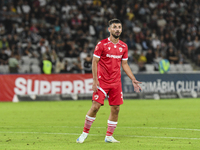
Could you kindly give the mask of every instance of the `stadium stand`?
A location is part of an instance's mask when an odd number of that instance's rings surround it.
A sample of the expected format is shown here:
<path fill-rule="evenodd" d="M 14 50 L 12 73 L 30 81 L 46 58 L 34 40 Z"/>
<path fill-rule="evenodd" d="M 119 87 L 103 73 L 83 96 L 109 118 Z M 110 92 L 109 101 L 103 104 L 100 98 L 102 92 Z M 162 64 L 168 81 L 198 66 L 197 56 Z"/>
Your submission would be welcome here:
<path fill-rule="evenodd" d="M 138 65 L 131 63 L 130 65 L 129 63 L 130 69 L 131 69 L 134 74 L 135 72 L 135 74 L 139 72 L 139 68 Z"/>
<path fill-rule="evenodd" d="M 38 65 L 38 67 L 40 63 L 38 59 L 36 58 L 30 58 L 30 65 Z"/>
<path fill-rule="evenodd" d="M 98 41 L 108 37 L 107 26 L 107 21 L 113 18 L 118 18 L 122 21 L 123 27 L 121 38 L 128 46 L 130 51 L 137 50 L 138 56 L 142 54 L 147 58 L 149 48 L 152 50 L 152 56 L 155 63 L 158 58 L 166 58 L 170 60 L 171 65 L 169 73 L 174 72 L 193 71 L 193 66 L 200 67 L 200 9 L 200 2 L 197 0 L 144 0 L 136 0 L 138 1 L 128 0 L 123 1 L 121 0 L 76 0 L 72 1 L 68 0 L 33 0 L 29 1 L 23 0 L 2 0 L 0 3 L 0 57 L 0 73 L 9 73 L 2 70 L 7 63 L 6 59 L 9 59 L 14 52 L 20 54 L 20 66 L 26 66 L 24 69 L 20 68 L 19 73 L 28 73 L 41 72 L 34 68 L 39 68 L 43 57 L 45 54 L 52 63 L 54 69 L 59 59 L 66 60 L 66 58 L 72 58 L 69 63 L 79 59 L 81 53 L 84 51 L 92 56 L 94 48 Z M 137 57 L 133 56 L 135 53 L 129 53 L 129 64 L 133 64 L 138 65 Z M 155 73 L 159 71 L 152 71 L 152 66 L 146 62 L 146 72 Z M 131 67 L 134 73 L 142 71 L 137 67 Z M 83 65 L 85 57 L 81 57 L 79 64 Z M 177 60 L 173 62 L 171 56 L 176 57 Z M 84 70 L 78 72 L 84 73 Z M 190 62 L 194 63 L 191 66 Z"/>
<path fill-rule="evenodd" d="M 8 74 L 9 72 L 9 66 L 7 65 L 0 65 L 0 74 Z"/>
<path fill-rule="evenodd" d="M 27 65 L 23 64 L 25 65 L 20 65 L 19 68 L 19 73 L 23 73 L 22 74 L 26 73 L 30 73 L 30 65 Z"/>
<path fill-rule="evenodd" d="M 178 72 L 176 66 L 177 65 L 171 64 L 170 63 L 170 68 L 169 73 L 177 73 Z"/>
<path fill-rule="evenodd" d="M 193 70 L 192 66 L 190 65 L 192 64 L 183 64 L 184 71 L 187 72 L 192 72 Z"/>
<path fill-rule="evenodd" d="M 31 63 L 31 58 L 30 58 L 27 56 L 22 56 L 21 59 L 22 62 L 20 62 L 24 65 L 30 65 Z"/>
<path fill-rule="evenodd" d="M 9 66 L 8 65 L 4 65 L 4 73 L 7 74 L 9 73 Z"/>
<path fill-rule="evenodd" d="M 4 74 L 4 66 L 2 65 L 0 65 L 0 73 L 3 74 Z"/>
<path fill-rule="evenodd" d="M 155 66 L 152 64 L 145 64 L 146 72 L 149 73 L 155 73 Z"/>
<path fill-rule="evenodd" d="M 33 65 L 35 64 L 31 65 L 30 71 L 32 72 L 30 73 L 39 74 L 41 73 L 41 68 L 37 65 Z"/>

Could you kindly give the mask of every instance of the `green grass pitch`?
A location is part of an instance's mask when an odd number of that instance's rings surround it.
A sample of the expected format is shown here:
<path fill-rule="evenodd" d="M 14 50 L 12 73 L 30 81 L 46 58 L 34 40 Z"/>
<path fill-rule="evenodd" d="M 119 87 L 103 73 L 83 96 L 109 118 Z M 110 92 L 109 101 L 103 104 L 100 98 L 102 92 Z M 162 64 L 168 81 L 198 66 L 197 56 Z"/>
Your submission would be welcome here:
<path fill-rule="evenodd" d="M 107 121 L 110 110 L 107 100 L 105 101 L 105 105 L 101 107 L 93 124 L 88 137 L 84 143 L 80 144 L 76 143 L 76 140 L 82 132 L 84 123 L 85 116 L 91 105 L 91 100 L 65 101 L 37 102 L 24 102 L 14 103 L 4 102 L 0 103 L 0 150 L 200 150 L 200 99 L 172 99 L 170 100 L 124 100 L 124 104 L 120 108 L 118 124 L 113 136 L 122 143 L 105 143 L 104 141 L 107 125 Z"/>

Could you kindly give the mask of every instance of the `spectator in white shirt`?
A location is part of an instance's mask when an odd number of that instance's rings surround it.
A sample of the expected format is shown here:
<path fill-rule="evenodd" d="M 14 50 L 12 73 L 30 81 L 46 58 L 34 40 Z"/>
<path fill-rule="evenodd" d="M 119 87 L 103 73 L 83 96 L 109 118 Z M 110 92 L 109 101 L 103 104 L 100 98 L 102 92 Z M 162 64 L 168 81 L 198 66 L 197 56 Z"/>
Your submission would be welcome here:
<path fill-rule="evenodd" d="M 68 6 L 68 2 L 67 4 L 66 2 L 64 6 L 62 6 L 61 11 L 65 13 L 67 15 L 68 15 L 70 10 L 71 10 L 71 6 L 69 4 Z"/>
<path fill-rule="evenodd" d="M 149 7 L 152 9 L 155 9 L 157 6 L 158 4 L 154 1 L 156 0 L 151 0 L 153 1 L 149 3 Z"/>
<path fill-rule="evenodd" d="M 30 6 L 29 6 L 27 1 L 24 1 L 24 4 L 22 6 L 23 13 L 28 14 L 26 13 L 30 13 L 31 9 Z"/>
<path fill-rule="evenodd" d="M 195 48 L 195 49 L 199 47 L 200 47 L 200 42 L 198 36 L 195 36 L 195 39 L 193 43 Z"/>
<path fill-rule="evenodd" d="M 152 45 L 155 50 L 159 44 L 159 47 L 161 45 L 161 41 L 159 40 L 157 36 L 152 40 Z"/>
<path fill-rule="evenodd" d="M 167 23 L 165 19 L 164 19 L 162 15 L 160 15 L 158 20 L 157 21 L 157 25 L 160 27 L 164 27 Z"/>

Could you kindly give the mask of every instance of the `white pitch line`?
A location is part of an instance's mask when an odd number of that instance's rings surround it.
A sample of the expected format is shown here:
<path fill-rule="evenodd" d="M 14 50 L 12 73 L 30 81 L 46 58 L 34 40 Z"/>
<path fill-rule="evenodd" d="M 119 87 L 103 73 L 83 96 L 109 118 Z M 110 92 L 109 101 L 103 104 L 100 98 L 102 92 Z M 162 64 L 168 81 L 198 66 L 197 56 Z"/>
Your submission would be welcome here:
<path fill-rule="evenodd" d="M 187 130 L 196 131 L 200 131 L 200 129 L 195 129 L 181 128 L 172 128 L 158 127 L 120 127 L 123 128 L 144 128 L 157 129 L 161 129 L 174 130 Z"/>
<path fill-rule="evenodd" d="M 142 128 L 146 129 L 144 128 L 149 129 L 163 129 L 166 130 L 164 129 L 169 130 L 181 130 L 196 131 L 200 131 L 200 129 L 196 129 L 184 128 L 173 128 L 159 127 L 124 127 L 126 126 L 123 127 L 117 126 L 117 128 L 134 128 L 132 129 L 137 128 L 141 128 L 142 130 Z M 47 128 L 45 127 L 58 128 L 83 128 L 83 126 L 33 126 L 36 127 L 44 127 Z M 1 127 L 12 127 L 10 128 L 15 127 L 16 129 L 16 126 L 0 126 Z M 107 126 L 103 127 L 90 127 L 93 128 L 107 128 Z M 19 126 L 22 127 L 33 127 L 31 126 Z"/>
<path fill-rule="evenodd" d="M 196 138 L 182 137 L 169 137 L 153 136 L 146 136 L 130 135 L 114 135 L 117 136 L 132 137 L 147 138 L 162 138 L 167 139 L 165 138 L 170 139 L 178 139 L 193 140 L 200 140 L 200 138 Z M 58 133 L 42 132 L 6 132 L 0 131 L 0 133 L 15 134 L 13 133 L 24 134 L 46 134 L 61 135 L 80 135 L 80 133 Z M 91 136 L 104 136 L 104 134 L 88 134 Z"/>
<path fill-rule="evenodd" d="M 119 128 L 142 128 L 146 129 L 144 128 L 151 129 L 161 129 L 174 130 L 187 130 L 196 131 L 200 131 L 200 129 L 195 129 L 181 128 L 172 128 L 158 127 L 116 127 Z M 108 128 L 106 126 L 104 127 L 90 127 L 93 128 Z M 84 128 L 82 127 L 74 126 L 76 127 L 71 127 L 74 128 Z M 69 126 L 68 128 L 70 128 Z"/>

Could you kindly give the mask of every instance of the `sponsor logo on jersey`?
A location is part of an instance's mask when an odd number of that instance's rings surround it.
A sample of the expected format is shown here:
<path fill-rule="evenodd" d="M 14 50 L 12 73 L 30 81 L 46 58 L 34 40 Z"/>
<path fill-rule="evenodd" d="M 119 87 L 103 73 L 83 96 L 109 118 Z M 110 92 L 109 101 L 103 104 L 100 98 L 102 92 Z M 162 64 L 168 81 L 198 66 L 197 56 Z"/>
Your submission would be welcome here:
<path fill-rule="evenodd" d="M 121 59 L 122 57 L 122 55 L 113 55 L 107 54 L 106 57 L 118 59 Z"/>

